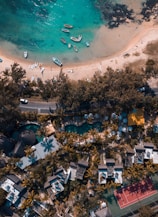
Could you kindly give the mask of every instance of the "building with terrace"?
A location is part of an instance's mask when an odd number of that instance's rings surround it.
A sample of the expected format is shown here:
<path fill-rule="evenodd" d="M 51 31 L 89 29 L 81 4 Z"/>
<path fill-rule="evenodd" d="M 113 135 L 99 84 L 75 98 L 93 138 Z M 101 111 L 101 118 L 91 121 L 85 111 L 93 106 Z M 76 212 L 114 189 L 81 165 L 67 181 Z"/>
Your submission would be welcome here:
<path fill-rule="evenodd" d="M 23 197 L 26 192 L 26 188 L 21 185 L 21 180 L 15 175 L 12 174 L 8 175 L 1 181 L 0 186 L 2 189 L 8 193 L 6 199 L 7 200 L 9 201 L 10 205 L 13 205 L 17 207 L 20 205 L 22 197 Z"/>
<path fill-rule="evenodd" d="M 134 155 L 134 163 L 139 164 L 143 164 L 144 162 L 144 157 L 145 151 L 144 146 L 140 145 L 136 145 L 134 149 L 135 154 Z"/>
<path fill-rule="evenodd" d="M 98 166 L 98 183 L 101 184 L 106 184 L 109 180 L 113 180 L 116 183 L 120 183 L 121 185 L 123 181 L 122 177 L 123 167 L 122 163 L 121 165 L 117 165 L 114 159 L 106 159 L 106 163 Z"/>
<path fill-rule="evenodd" d="M 76 173 L 76 178 L 80 180 L 83 180 L 83 178 L 87 168 L 88 168 L 88 161 L 82 160 L 81 159 L 78 163 Z"/>

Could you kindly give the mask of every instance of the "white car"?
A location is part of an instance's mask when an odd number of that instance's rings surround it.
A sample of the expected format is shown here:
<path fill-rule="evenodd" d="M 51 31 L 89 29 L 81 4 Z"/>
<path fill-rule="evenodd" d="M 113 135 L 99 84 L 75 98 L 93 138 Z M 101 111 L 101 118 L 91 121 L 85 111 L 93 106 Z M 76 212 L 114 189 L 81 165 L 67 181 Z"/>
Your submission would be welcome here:
<path fill-rule="evenodd" d="M 28 100 L 26 99 L 21 98 L 20 101 L 22 104 L 27 104 L 28 102 Z"/>

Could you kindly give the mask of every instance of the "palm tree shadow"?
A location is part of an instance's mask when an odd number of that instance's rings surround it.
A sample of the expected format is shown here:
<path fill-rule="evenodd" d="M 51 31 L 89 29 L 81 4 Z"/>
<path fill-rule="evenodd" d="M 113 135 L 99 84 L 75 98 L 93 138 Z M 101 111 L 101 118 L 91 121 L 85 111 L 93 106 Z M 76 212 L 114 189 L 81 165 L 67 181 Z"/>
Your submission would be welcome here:
<path fill-rule="evenodd" d="M 33 153 L 33 155 L 28 156 L 28 161 L 32 164 L 36 162 L 37 160 L 37 155 L 36 157 Z"/>
<path fill-rule="evenodd" d="M 48 139 L 50 140 L 46 140 L 42 142 L 41 141 L 41 146 L 45 147 L 44 148 L 44 152 L 48 152 L 52 151 L 52 150 L 54 147 L 53 143 L 53 139 Z"/>

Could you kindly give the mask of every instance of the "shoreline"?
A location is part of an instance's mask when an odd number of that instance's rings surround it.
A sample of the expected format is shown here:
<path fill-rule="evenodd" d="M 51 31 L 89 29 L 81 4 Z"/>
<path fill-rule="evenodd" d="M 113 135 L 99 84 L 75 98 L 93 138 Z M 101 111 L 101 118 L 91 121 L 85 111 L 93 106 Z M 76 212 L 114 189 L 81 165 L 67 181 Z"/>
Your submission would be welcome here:
<path fill-rule="evenodd" d="M 12 56 L 8 57 L 2 54 L 2 50 L 0 53 L 0 58 L 4 59 L 0 66 L 0 72 L 4 71 L 6 67 L 7 68 L 15 62 L 17 62 L 22 68 L 26 70 L 26 78 L 31 80 L 35 79 L 40 78 L 44 81 L 52 78 L 59 75 L 60 71 L 68 75 L 69 79 L 74 80 L 89 79 L 97 72 L 104 73 L 108 66 L 115 70 L 122 68 L 129 63 L 131 63 L 142 59 L 146 60 L 149 56 L 145 54 L 144 55 L 143 50 L 149 42 L 153 41 L 158 40 L 158 24 L 152 19 L 149 23 L 144 21 L 140 26 L 134 27 L 139 29 L 134 33 L 132 38 L 130 39 L 125 35 L 126 39 L 125 44 L 127 45 L 122 45 L 122 48 L 110 55 L 93 60 L 88 61 L 79 63 L 78 62 L 70 64 L 66 64 L 61 68 L 57 66 L 52 62 L 52 64 L 42 64 L 40 69 L 38 64 L 36 64 L 29 59 L 24 59 L 22 62 L 21 59 L 14 59 Z M 105 25 L 98 30 L 99 34 L 98 36 L 102 38 L 105 33 Z M 102 47 L 97 45 L 94 41 L 94 48 L 98 46 L 99 50 Z M 115 35 L 115 30 L 111 30 L 111 34 Z M 122 32 L 119 28 L 116 31 L 121 33 Z M 142 55 L 133 55 L 136 53 Z M 124 56 L 128 53 L 128 57 Z M 100 39 L 100 46 L 102 41 Z M 115 44 L 113 46 L 115 49 Z M 43 71 L 42 69 L 43 66 Z"/>

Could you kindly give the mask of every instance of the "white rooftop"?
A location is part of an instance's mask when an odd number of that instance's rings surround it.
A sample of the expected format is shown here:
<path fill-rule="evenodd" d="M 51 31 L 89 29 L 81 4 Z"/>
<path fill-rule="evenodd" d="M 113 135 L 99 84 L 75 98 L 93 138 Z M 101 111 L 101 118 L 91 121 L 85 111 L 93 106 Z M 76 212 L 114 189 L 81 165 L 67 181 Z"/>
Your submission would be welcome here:
<path fill-rule="evenodd" d="M 59 145 L 57 141 L 53 135 L 52 136 L 44 138 L 43 141 L 42 141 L 36 145 L 33 146 L 33 151 L 34 149 L 33 155 L 31 155 L 27 157 L 26 156 L 21 158 L 19 162 L 17 164 L 18 167 L 22 169 L 24 169 L 37 161 L 41 159 L 44 159 L 46 155 L 48 155 L 50 153 L 54 152 L 59 149 Z"/>

